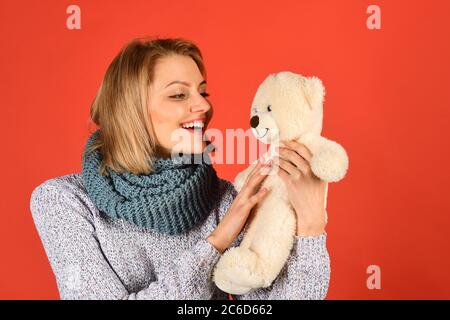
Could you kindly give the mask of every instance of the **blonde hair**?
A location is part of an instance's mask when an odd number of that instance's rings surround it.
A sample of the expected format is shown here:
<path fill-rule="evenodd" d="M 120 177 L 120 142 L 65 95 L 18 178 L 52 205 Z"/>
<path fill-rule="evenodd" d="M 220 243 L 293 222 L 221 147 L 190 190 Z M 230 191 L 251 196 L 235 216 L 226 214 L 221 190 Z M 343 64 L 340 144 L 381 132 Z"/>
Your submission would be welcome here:
<path fill-rule="evenodd" d="M 147 108 L 148 87 L 153 82 L 155 65 L 159 59 L 174 54 L 189 56 L 194 60 L 206 80 L 206 74 L 201 53 L 198 47 L 190 41 L 179 38 L 167 39 L 136 38 L 125 45 L 113 60 L 106 72 L 99 89 L 91 105 L 90 112 L 91 119 L 99 128 L 98 138 L 94 140 L 87 152 L 100 151 L 102 155 L 102 161 L 100 165 L 100 174 L 107 175 L 107 167 L 116 172 L 130 172 L 136 174 L 147 174 L 153 171 L 152 161 L 158 148 L 158 144 Z"/>

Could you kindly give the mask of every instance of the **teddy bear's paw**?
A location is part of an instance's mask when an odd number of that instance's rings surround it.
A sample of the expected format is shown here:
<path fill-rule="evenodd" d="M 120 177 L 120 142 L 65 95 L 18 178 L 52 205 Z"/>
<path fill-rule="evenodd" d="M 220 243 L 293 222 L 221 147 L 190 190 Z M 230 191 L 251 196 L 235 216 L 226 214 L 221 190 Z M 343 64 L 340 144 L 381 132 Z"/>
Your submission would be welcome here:
<path fill-rule="evenodd" d="M 241 286 L 234 283 L 227 278 L 226 275 L 221 272 L 216 272 L 215 276 L 214 277 L 214 281 L 217 287 L 224 292 L 238 295 L 245 294 L 251 291 L 253 289 L 252 288 Z"/>
<path fill-rule="evenodd" d="M 224 287 L 229 287 L 230 283 L 239 288 L 242 292 L 242 288 L 246 288 L 247 292 L 252 288 L 258 288 L 263 286 L 264 282 L 261 270 L 261 262 L 257 255 L 252 251 L 248 249 L 237 247 L 229 250 L 224 254 L 217 264 L 214 274 L 214 280 L 219 288 Z"/>
<path fill-rule="evenodd" d="M 336 182 L 342 179 L 345 175 L 347 171 L 348 167 L 348 157 L 344 149 L 339 144 L 335 143 L 328 148 L 324 148 L 318 151 L 312 158 L 310 163 L 311 169 L 315 175 L 323 181 L 332 182 Z"/>
<path fill-rule="evenodd" d="M 227 259 L 224 254 L 219 261 L 215 268 L 213 275 L 213 280 L 218 288 L 223 291 L 232 294 L 245 294 L 249 292 L 253 288 L 246 287 L 233 282 L 233 272 L 228 268 L 227 263 Z"/>

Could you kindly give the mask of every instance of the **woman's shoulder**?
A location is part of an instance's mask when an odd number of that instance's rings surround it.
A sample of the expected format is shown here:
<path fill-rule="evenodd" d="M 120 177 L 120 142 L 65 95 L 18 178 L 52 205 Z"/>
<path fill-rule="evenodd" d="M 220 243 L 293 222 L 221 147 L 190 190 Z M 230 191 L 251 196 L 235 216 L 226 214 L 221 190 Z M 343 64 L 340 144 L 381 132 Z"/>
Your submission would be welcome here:
<path fill-rule="evenodd" d="M 73 173 L 48 179 L 42 182 L 33 189 L 30 199 L 30 209 L 34 219 L 36 221 L 46 218 L 59 219 L 61 215 L 69 216 L 78 213 L 86 218 L 92 219 L 92 214 L 95 210 L 95 207 L 89 198 L 86 190 L 83 184 L 81 173 Z"/>
<path fill-rule="evenodd" d="M 83 184 L 81 173 L 73 173 L 48 179 L 36 186 L 33 190 L 31 194 L 31 199 L 44 197 L 43 198 L 50 197 L 56 195 L 65 196 L 67 197 L 71 195 L 76 197 L 77 196 L 84 198 L 88 195 Z"/>
<path fill-rule="evenodd" d="M 78 189 L 81 187 L 83 187 L 81 173 L 73 173 L 55 177 L 45 180 L 39 184 L 37 186 L 32 192 L 38 191 L 38 192 L 45 189 L 49 189 L 54 188 L 60 190 L 71 190 Z"/>

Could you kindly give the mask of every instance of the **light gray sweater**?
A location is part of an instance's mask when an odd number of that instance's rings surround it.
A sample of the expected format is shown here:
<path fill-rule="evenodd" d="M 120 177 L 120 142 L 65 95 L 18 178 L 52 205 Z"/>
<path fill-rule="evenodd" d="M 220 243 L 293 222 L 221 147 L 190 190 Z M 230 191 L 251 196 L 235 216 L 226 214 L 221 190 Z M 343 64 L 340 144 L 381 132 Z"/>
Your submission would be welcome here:
<path fill-rule="evenodd" d="M 55 276 L 61 299 L 227 299 L 228 295 L 216 287 L 211 278 L 214 267 L 221 255 L 206 239 L 226 213 L 237 193 L 232 184 L 220 178 L 221 199 L 203 224 L 199 225 L 182 235 L 170 236 L 143 229 L 124 220 L 111 218 L 98 210 L 88 196 L 83 184 L 80 172 L 50 179 L 42 183 L 33 190 L 30 201 L 30 207 L 34 221 Z M 311 237 L 296 236 L 293 249 L 287 263 L 277 278 L 270 287 L 255 290 L 247 294 L 232 297 L 236 299 L 324 299 L 328 289 L 330 273 L 330 261 L 326 246 L 326 233 L 319 236 Z M 244 236 L 242 231 L 232 246 L 238 245 Z"/>

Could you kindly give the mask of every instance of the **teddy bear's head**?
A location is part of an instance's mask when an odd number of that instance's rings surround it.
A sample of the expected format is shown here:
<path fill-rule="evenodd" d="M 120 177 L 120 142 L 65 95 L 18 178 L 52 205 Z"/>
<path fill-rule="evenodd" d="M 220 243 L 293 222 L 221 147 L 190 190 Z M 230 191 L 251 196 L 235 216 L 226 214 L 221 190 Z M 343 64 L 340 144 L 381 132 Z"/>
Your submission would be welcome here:
<path fill-rule="evenodd" d="M 253 132 L 256 137 L 263 142 L 270 143 L 276 139 L 283 140 L 288 140 L 297 139 L 305 133 L 313 133 L 320 134 L 322 130 L 323 104 L 325 90 L 320 79 L 316 77 L 306 77 L 287 71 L 281 72 L 269 75 L 260 85 L 252 103 L 250 124 Z"/>

